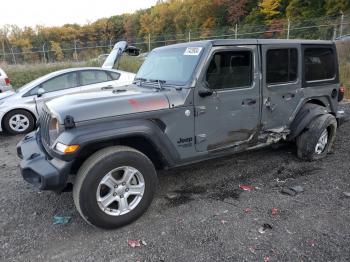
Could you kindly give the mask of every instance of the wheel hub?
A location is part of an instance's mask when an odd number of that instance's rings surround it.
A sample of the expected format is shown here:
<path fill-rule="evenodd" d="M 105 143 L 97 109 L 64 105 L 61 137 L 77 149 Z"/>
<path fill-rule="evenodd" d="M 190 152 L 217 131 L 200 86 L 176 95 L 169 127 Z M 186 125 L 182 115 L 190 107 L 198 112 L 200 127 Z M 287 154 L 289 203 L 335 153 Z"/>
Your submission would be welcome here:
<path fill-rule="evenodd" d="M 323 153 L 325 150 L 327 146 L 328 142 L 328 131 L 327 129 L 323 131 L 316 145 L 315 149 L 315 153 L 319 155 Z"/>
<path fill-rule="evenodd" d="M 108 215 L 117 216 L 123 215 L 135 209 L 142 199 L 144 192 L 145 188 L 145 184 L 143 176 L 138 170 L 132 167 L 120 167 L 111 171 L 103 177 L 99 184 L 96 194 L 97 203 L 101 210 Z"/>

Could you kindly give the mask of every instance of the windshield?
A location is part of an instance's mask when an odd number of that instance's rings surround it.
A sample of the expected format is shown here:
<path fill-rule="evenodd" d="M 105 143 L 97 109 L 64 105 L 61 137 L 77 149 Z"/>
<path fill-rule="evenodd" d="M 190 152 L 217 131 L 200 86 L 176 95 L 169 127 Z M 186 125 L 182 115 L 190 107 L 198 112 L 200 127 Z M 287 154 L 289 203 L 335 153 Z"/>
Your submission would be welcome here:
<path fill-rule="evenodd" d="M 198 63 L 202 53 L 202 47 L 185 47 L 179 48 L 163 49 L 152 51 L 147 58 L 141 67 L 137 74 L 136 79 L 155 80 L 159 80 L 163 81 L 168 84 L 180 85 L 184 85 L 188 83 Z"/>

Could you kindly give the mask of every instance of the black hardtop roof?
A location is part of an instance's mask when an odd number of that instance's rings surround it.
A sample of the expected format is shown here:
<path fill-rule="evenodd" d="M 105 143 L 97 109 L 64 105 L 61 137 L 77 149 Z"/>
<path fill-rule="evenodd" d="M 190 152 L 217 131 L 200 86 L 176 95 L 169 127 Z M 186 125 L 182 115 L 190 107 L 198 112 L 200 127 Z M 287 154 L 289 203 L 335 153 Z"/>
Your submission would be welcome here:
<path fill-rule="evenodd" d="M 181 43 L 158 48 L 157 49 L 177 48 L 194 47 L 220 46 L 239 45 L 254 45 L 261 44 L 259 45 L 278 44 L 284 45 L 293 44 L 297 44 L 320 45 L 331 45 L 335 43 L 333 41 L 319 40 L 303 40 L 295 39 L 291 40 L 281 39 L 219 39 L 215 40 L 207 40 L 191 42 Z"/>

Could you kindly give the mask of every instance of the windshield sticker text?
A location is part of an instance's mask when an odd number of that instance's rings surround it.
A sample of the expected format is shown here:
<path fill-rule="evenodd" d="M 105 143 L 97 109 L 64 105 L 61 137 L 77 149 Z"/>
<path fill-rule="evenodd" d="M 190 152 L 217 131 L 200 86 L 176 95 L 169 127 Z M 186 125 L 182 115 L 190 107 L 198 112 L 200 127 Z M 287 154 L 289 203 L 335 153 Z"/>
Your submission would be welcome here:
<path fill-rule="evenodd" d="M 188 47 L 185 52 L 184 55 L 187 56 L 198 56 L 200 53 L 202 49 L 202 47 Z"/>

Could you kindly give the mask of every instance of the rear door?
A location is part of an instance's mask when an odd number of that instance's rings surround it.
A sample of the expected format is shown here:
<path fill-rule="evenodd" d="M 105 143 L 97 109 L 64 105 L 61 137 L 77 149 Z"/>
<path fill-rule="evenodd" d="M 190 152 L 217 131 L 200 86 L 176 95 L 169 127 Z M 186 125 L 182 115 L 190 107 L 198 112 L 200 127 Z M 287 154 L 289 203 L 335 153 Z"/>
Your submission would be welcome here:
<path fill-rule="evenodd" d="M 212 48 L 210 58 L 205 69 L 205 74 L 202 81 L 213 94 L 204 97 L 200 95 L 200 87 L 195 94 L 195 107 L 196 115 L 195 120 L 196 150 L 201 152 L 204 151 L 213 151 L 231 148 L 242 144 L 252 142 L 257 133 L 260 120 L 260 81 L 258 49 L 256 45 L 246 45 L 248 46 L 226 47 L 218 47 Z"/>
<path fill-rule="evenodd" d="M 297 108 L 304 95 L 302 87 L 301 70 L 301 44 L 270 44 L 268 45 L 262 45 L 262 54 L 263 60 L 262 64 L 263 68 L 263 99 L 262 122 L 263 130 L 273 129 L 282 128 L 289 126 L 290 119 Z"/>
<path fill-rule="evenodd" d="M 81 88 L 81 92 L 94 92 L 98 91 L 111 90 L 115 87 L 117 86 L 111 75 L 106 71 L 102 70 L 92 70 L 94 69 L 89 70 L 79 71 L 79 76 Z"/>

